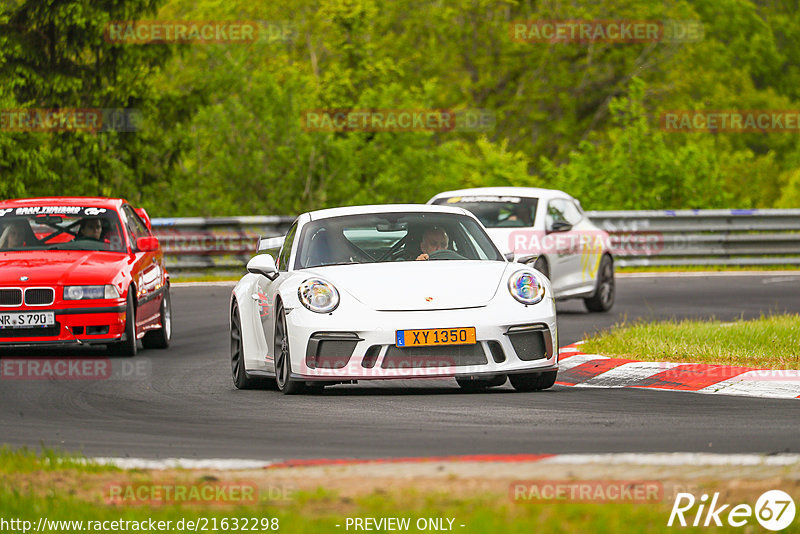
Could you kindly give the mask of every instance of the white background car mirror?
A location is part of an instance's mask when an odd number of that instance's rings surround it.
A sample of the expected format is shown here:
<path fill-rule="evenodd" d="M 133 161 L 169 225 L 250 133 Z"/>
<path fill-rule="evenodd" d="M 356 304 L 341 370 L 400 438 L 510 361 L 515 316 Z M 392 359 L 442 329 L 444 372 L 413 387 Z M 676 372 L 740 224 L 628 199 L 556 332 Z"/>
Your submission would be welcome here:
<path fill-rule="evenodd" d="M 265 276 L 271 280 L 273 280 L 277 277 L 278 273 L 274 258 L 268 254 L 261 254 L 254 257 L 248 262 L 247 267 L 248 272 Z"/>
<path fill-rule="evenodd" d="M 523 264 L 531 264 L 538 258 L 539 254 L 522 254 L 516 253 L 511 261 Z"/>
<path fill-rule="evenodd" d="M 566 222 L 560 221 L 556 221 L 549 227 L 548 232 L 549 233 L 563 232 L 570 231 L 572 228 L 574 226 Z"/>

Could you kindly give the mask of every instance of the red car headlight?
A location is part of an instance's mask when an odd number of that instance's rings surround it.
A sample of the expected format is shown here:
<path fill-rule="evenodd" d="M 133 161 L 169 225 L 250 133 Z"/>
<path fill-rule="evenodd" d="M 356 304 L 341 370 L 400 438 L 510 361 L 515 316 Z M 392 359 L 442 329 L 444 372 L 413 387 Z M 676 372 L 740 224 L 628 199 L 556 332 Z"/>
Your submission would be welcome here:
<path fill-rule="evenodd" d="M 64 286 L 64 300 L 84 300 L 107 299 L 116 299 L 121 296 L 115 286 L 111 285 L 99 285 L 97 286 Z"/>

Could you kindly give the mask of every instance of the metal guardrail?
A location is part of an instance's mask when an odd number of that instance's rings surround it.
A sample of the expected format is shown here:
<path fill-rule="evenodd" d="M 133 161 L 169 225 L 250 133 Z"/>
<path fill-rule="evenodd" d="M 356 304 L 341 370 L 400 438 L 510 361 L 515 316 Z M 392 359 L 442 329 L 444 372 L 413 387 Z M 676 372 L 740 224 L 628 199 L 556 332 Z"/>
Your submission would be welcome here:
<path fill-rule="evenodd" d="M 152 219 L 153 231 L 158 238 L 165 252 L 168 267 L 171 272 L 212 271 L 228 274 L 242 274 L 247 262 L 256 252 L 259 237 L 271 237 L 284 235 L 295 218 L 290 216 L 255 216 L 249 217 L 195 218 Z"/>
<path fill-rule="evenodd" d="M 612 242 L 624 243 L 631 236 L 647 236 L 648 246 L 631 249 L 621 245 L 615 254 L 618 266 L 800 265 L 800 210 L 698 210 L 596 211 L 586 212 L 589 218 L 612 236 Z M 246 263 L 255 253 L 259 237 L 270 237 L 284 235 L 294 218 L 290 216 L 256 216 L 250 217 L 152 219 L 153 229 L 164 247 L 169 268 L 174 272 L 212 271 L 230 274 L 242 274 Z"/>
<path fill-rule="evenodd" d="M 621 266 L 643 266 L 782 265 L 800 265 L 800 209 L 786 210 L 742 210 L 732 209 L 728 210 L 659 210 L 637 211 L 594 211 L 586 213 L 594 223 L 614 236 L 629 234 L 644 234 L 656 237 L 653 242 L 659 244 L 627 255 L 624 249 L 617 254 L 617 263 Z"/>

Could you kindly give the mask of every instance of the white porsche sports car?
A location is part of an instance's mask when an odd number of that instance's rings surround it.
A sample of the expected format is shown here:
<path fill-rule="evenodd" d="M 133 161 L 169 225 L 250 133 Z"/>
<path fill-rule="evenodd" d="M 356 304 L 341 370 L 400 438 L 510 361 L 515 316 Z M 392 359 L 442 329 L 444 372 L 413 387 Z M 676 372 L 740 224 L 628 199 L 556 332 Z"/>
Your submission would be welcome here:
<path fill-rule="evenodd" d="M 552 387 L 557 375 L 557 336 L 556 313 L 549 281 L 534 269 L 505 259 L 474 215 L 461 208 L 419 205 L 381 205 L 329 209 L 301 214 L 283 238 L 263 240 L 258 253 L 247 265 L 248 272 L 234 288 L 230 304 L 231 373 L 237 389 L 273 385 L 285 394 L 327 385 L 373 379 L 398 379 L 454 377 L 462 388 L 479 390 L 504 384 L 508 376 L 514 388 L 525 392 Z"/>
<path fill-rule="evenodd" d="M 614 305 L 615 287 L 613 245 L 608 233 L 593 224 L 585 215 L 578 201 L 563 191 L 522 187 L 485 187 L 443 192 L 430 199 L 428 204 L 463 207 L 476 215 L 502 252 L 513 256 L 520 262 L 533 264 L 535 268 L 547 276 L 552 284 L 556 299 L 582 298 L 588 311 L 606 312 Z"/>

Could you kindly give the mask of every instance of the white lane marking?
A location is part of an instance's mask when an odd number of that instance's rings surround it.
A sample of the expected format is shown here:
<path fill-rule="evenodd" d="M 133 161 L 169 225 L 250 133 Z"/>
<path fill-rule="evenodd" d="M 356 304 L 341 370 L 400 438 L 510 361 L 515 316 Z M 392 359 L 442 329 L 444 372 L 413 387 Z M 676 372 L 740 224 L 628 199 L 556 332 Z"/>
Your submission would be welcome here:
<path fill-rule="evenodd" d="M 602 454 L 562 454 L 535 461 L 537 463 L 582 465 L 580 464 L 683 466 L 789 466 L 800 463 L 800 454 L 763 455 L 751 454 L 682 453 L 606 453 Z M 109 457 L 89 459 L 95 462 L 108 465 L 112 464 L 124 469 L 170 469 L 174 468 L 228 470 L 259 469 L 281 462 L 277 460 L 273 462 L 259 460 L 205 459 L 172 458 L 164 459 L 110 458 Z M 467 458 L 460 461 L 456 456 L 453 462 L 439 462 L 443 463 L 468 463 L 476 461 Z M 349 467 L 363 465 L 369 466 L 370 462 L 366 460 L 361 464 L 353 464 Z M 530 459 L 521 459 L 519 463 L 529 463 Z M 409 459 L 410 462 L 417 463 L 419 459 Z M 402 457 L 395 460 L 402 462 Z"/>
<path fill-rule="evenodd" d="M 606 454 L 563 454 L 543 459 L 538 463 L 563 464 L 590 464 L 594 463 L 605 464 L 665 465 L 670 466 L 698 465 L 709 466 L 786 466 L 800 463 L 800 455 L 796 454 L 767 455 L 749 454 L 682 453 L 610 453 Z"/>
<path fill-rule="evenodd" d="M 785 283 L 796 283 L 797 281 L 796 276 L 783 276 L 779 277 L 769 278 L 762 280 L 762 284 Z"/>
<path fill-rule="evenodd" d="M 147 469 L 158 470 L 182 468 L 191 469 L 234 470 L 243 469 L 259 469 L 267 467 L 278 461 L 273 461 L 238 459 L 199 459 L 177 458 L 154 459 L 101 457 L 89 459 L 103 465 L 113 465 L 123 469 Z"/>
<path fill-rule="evenodd" d="M 649 377 L 684 364 L 661 362 L 630 362 L 605 372 L 582 383 L 581 386 L 614 387 L 623 387 L 635 384 Z"/>
<path fill-rule="evenodd" d="M 639 273 L 635 272 L 631 273 L 615 273 L 615 277 L 622 278 L 661 278 L 690 277 L 727 276 L 760 276 L 769 277 L 778 275 L 785 276 L 800 276 L 800 270 L 796 271 L 713 271 L 683 272 L 645 272 Z"/>

